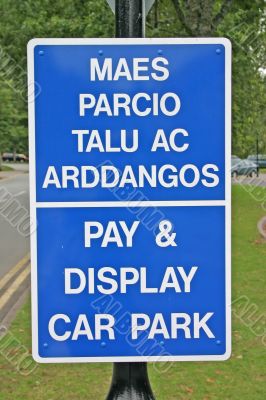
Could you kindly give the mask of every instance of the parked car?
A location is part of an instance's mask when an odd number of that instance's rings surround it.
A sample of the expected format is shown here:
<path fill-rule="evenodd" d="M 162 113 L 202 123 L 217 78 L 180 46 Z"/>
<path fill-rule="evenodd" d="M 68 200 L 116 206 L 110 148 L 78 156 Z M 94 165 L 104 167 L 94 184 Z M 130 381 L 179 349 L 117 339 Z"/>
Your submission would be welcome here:
<path fill-rule="evenodd" d="M 3 153 L 2 156 L 2 160 L 6 162 L 12 162 L 14 160 L 13 153 Z"/>
<path fill-rule="evenodd" d="M 5 152 L 2 156 L 2 160 L 5 162 L 14 162 L 14 157 L 16 162 L 28 162 L 28 157 L 25 155 L 21 153 L 19 153 L 15 154 L 15 158 L 13 153 L 9 153 Z"/>
<path fill-rule="evenodd" d="M 262 155 L 264 154 L 259 154 L 257 159 L 257 155 L 250 155 L 248 156 L 248 160 L 254 162 L 259 165 L 257 166 L 260 168 L 266 168 L 266 154 Z"/>
<path fill-rule="evenodd" d="M 28 162 L 28 157 L 25 155 L 21 153 L 17 154 L 16 155 L 16 161 L 21 162 Z"/>
<path fill-rule="evenodd" d="M 235 158 L 232 158 L 231 163 L 231 173 L 232 177 L 237 178 L 237 176 L 241 175 L 245 175 L 253 177 L 257 175 L 257 164 L 247 159 L 243 160 Z"/>

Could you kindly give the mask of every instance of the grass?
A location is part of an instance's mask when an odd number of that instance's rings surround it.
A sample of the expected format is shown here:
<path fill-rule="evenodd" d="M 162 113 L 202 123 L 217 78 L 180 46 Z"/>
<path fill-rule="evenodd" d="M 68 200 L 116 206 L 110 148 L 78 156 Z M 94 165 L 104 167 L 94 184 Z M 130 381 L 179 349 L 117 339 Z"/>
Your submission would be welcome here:
<path fill-rule="evenodd" d="M 245 189 L 235 184 L 233 188 L 233 330 L 233 350 L 231 359 L 225 362 L 185 363 L 174 363 L 167 373 L 161 373 L 156 370 L 160 365 L 150 365 L 150 376 L 153 389 L 157 400 L 175 400 L 179 399 L 208 400 L 261 400 L 265 398 L 266 388 L 265 359 L 263 359 L 263 350 L 262 337 L 264 331 L 264 347 L 265 345 L 265 328 L 260 319 L 264 308 L 266 243 L 261 239 L 257 231 L 257 221 L 266 214 L 266 210 Z M 27 376 L 20 375 L 12 364 L 1 357 L 0 373 L 1 385 L 0 400 L 74 400 L 104 399 L 109 387 L 112 365 L 105 364 L 39 365 L 31 375 Z M 28 301 L 17 316 L 10 329 L 12 333 L 27 349 L 31 349 L 30 330 L 30 307 Z M 254 313 L 251 317 L 251 312 L 244 313 L 237 300 L 242 297 L 249 302 L 250 307 L 254 309 Z M 260 199 L 264 198 L 266 203 L 266 189 L 260 188 Z"/>
<path fill-rule="evenodd" d="M 11 171 L 15 170 L 11 167 L 6 165 L 2 165 L 0 168 L 0 172 L 2 171 L 6 172 L 4 171 Z"/>

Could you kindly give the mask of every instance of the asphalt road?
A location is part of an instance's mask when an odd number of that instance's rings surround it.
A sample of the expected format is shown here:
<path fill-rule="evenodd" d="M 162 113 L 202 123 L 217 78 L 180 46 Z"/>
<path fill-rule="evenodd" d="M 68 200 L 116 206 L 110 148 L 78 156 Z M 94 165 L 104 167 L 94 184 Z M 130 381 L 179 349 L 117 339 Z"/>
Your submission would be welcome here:
<path fill-rule="evenodd" d="M 244 176 L 240 176 L 237 178 L 232 180 L 233 183 L 235 184 L 239 184 L 250 185 L 255 186 L 266 187 L 266 174 L 264 173 L 260 173 L 258 177 L 253 178 Z"/>
<path fill-rule="evenodd" d="M 29 170 L 29 165 L 24 163 L 3 163 L 3 165 L 8 166 L 12 168 L 16 171 L 24 172 L 28 172 Z"/>
<path fill-rule="evenodd" d="M 29 237 L 27 234 L 29 230 L 23 229 L 29 221 L 29 177 L 28 173 L 21 173 L 8 179 L 0 180 L 0 278 L 22 259 L 30 250 L 30 242 Z M 25 171 L 27 170 L 27 166 L 18 165 L 20 166 L 16 169 L 21 171 L 20 167 Z M 19 214 L 15 217 L 13 206 L 19 210 Z M 20 222 L 24 219 L 25 223 Z"/>

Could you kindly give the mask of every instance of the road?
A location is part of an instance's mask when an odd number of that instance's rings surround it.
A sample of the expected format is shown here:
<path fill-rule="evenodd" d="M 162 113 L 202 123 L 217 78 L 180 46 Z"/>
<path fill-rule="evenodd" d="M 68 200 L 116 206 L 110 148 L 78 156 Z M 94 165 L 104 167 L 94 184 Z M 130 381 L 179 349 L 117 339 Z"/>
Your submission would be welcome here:
<path fill-rule="evenodd" d="M 252 177 L 241 176 L 231 181 L 235 184 L 250 185 L 255 186 L 266 187 L 266 175 L 265 173 L 261 173 L 260 172 L 259 177 L 250 178 Z"/>
<path fill-rule="evenodd" d="M 8 167 L 10 167 L 16 171 L 24 172 L 28 172 L 29 170 L 29 165 L 24 163 L 4 163 L 2 164 Z"/>
<path fill-rule="evenodd" d="M 6 179 L 0 180 L 0 279 L 29 252 L 30 247 L 29 240 L 29 236 L 25 237 L 25 233 L 27 235 L 28 231 L 23 232 L 23 226 L 25 229 L 26 221 L 29 221 L 29 177 L 28 173 L 21 173 Z M 22 164 L 16 164 L 15 167 L 18 171 L 27 171 L 27 166 Z M 19 214 L 15 217 L 13 206 L 19 210 Z M 25 224 L 21 224 L 24 217 Z"/>

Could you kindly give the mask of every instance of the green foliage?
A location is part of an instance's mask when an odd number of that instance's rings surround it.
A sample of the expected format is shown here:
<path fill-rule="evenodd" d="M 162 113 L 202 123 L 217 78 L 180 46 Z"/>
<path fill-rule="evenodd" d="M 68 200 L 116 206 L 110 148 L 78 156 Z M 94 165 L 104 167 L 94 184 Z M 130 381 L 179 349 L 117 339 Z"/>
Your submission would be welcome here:
<path fill-rule="evenodd" d="M 86 0 L 59 0 L 55 1 L 49 0 L 0 0 L 1 19 L 0 34 L 0 153 L 7 151 L 27 152 L 27 80 L 26 45 L 29 40 L 36 37 L 94 37 L 113 36 L 114 26 L 114 18 L 105 0 Z"/>
<path fill-rule="evenodd" d="M 231 10 L 217 30 L 218 35 L 225 35 L 231 39 L 233 46 L 233 152 L 243 157 L 256 152 L 256 142 L 258 136 L 259 142 L 259 149 L 260 153 L 266 153 L 266 115 L 265 110 L 266 94 L 266 23 L 264 5 L 264 1 L 234 1 Z M 261 73 L 264 68 L 264 74 Z"/>
<path fill-rule="evenodd" d="M 255 152 L 256 140 L 258 134 L 261 153 L 266 151 L 265 105 L 266 101 L 265 78 L 260 72 L 265 67 L 266 39 L 264 0 L 157 0 L 147 20 L 147 37 L 214 36 L 224 36 L 230 38 L 233 44 L 233 152 L 242 157 Z M 18 150 L 27 152 L 26 67 L 26 43 L 33 37 L 112 37 L 114 33 L 114 18 L 106 0 L 0 0 L 1 19 L 0 36 L 0 152 Z"/>
<path fill-rule="evenodd" d="M 7 80 L 9 81 L 1 82 L 0 89 L 0 97 L 1 101 L 0 106 L 0 152 L 10 151 L 19 152 L 24 152 L 27 148 L 27 116 L 25 108 L 25 104 L 18 100 L 18 96 L 13 89 L 14 82 L 11 80 Z"/>
<path fill-rule="evenodd" d="M 266 28 L 265 3 L 263 0 L 162 0 L 158 4 L 158 14 L 156 18 L 155 9 L 150 13 L 148 21 L 148 35 L 155 37 L 207 36 L 212 37 L 218 36 L 230 38 L 233 48 L 233 153 L 244 158 L 249 154 L 256 153 L 257 136 L 259 140 L 259 153 L 266 153 L 266 114 L 265 110 L 266 96 Z"/>

